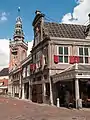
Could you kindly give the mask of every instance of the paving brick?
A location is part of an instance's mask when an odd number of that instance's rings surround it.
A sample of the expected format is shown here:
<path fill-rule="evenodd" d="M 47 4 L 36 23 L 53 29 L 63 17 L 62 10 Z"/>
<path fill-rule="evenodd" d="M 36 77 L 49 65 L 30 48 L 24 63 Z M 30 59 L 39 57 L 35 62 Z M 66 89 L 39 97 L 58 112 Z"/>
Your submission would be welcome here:
<path fill-rule="evenodd" d="M 90 120 L 90 110 L 88 109 L 77 110 L 73 109 L 60 108 L 54 107 L 56 106 L 51 106 L 43 104 L 38 104 L 27 101 L 21 100 L 5 97 L 0 97 L 0 120 Z"/>

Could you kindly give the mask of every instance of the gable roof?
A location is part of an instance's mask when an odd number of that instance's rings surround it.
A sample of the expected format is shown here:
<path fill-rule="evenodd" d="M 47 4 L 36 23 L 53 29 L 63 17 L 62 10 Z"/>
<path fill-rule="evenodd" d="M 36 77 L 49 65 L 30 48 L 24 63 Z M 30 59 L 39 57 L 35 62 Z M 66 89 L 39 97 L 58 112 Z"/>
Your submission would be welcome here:
<path fill-rule="evenodd" d="M 45 32 L 49 35 L 47 36 L 54 37 L 69 38 L 84 39 L 85 39 L 86 36 L 85 33 L 86 26 L 82 25 L 68 24 L 61 24 L 55 23 L 45 22 L 44 24 L 45 30 L 48 32 Z"/>
<path fill-rule="evenodd" d="M 7 68 L 3 68 L 0 72 L 0 76 L 8 76 L 9 74 L 9 69 Z"/>

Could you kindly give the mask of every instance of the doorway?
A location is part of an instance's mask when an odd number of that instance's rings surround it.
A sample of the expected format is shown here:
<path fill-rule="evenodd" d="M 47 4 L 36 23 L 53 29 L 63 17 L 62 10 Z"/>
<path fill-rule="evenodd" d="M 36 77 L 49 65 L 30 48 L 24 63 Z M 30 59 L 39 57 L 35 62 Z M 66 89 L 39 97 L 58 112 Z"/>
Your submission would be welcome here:
<path fill-rule="evenodd" d="M 56 106 L 57 102 L 57 98 L 59 98 L 60 106 L 63 107 L 68 107 L 68 105 L 72 105 L 70 106 L 74 107 L 74 103 L 73 99 L 74 99 L 75 94 L 74 90 L 75 92 L 74 86 L 74 82 L 72 81 L 61 81 L 57 82 L 54 86 L 54 103 Z"/>
<path fill-rule="evenodd" d="M 27 83 L 25 83 L 25 99 L 29 99 L 29 82 Z"/>

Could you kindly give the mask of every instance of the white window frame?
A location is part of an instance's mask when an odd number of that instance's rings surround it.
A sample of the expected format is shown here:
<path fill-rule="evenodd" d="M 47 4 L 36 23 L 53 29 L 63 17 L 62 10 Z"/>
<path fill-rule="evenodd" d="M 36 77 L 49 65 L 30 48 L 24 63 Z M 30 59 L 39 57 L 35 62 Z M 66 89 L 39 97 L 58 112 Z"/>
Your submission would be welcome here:
<path fill-rule="evenodd" d="M 24 79 L 26 76 L 26 67 L 24 67 L 23 70 L 22 75 Z"/>
<path fill-rule="evenodd" d="M 60 45 L 58 46 L 57 44 L 57 55 L 60 56 L 59 51 L 59 47 L 63 47 L 63 52 L 64 50 L 64 47 L 68 47 L 68 55 L 64 55 L 64 51 L 63 53 L 62 55 L 63 57 L 63 62 L 59 62 L 59 64 L 69 64 L 69 60 L 70 52 L 70 46 L 62 45 L 64 46 Z M 65 63 L 64 60 L 64 56 L 68 56 L 68 63 Z"/>
<path fill-rule="evenodd" d="M 42 51 L 38 51 L 36 54 L 36 69 L 40 68 L 41 66 L 40 65 L 40 61 L 42 53 Z"/>
<path fill-rule="evenodd" d="M 27 76 L 30 76 L 30 65 L 27 65 Z"/>
<path fill-rule="evenodd" d="M 88 63 L 85 63 L 85 57 L 88 57 L 89 59 L 90 55 L 90 51 L 89 53 L 90 49 L 89 47 L 81 46 L 79 46 L 78 49 L 78 55 L 79 57 L 83 57 L 83 63 L 79 63 L 82 64 L 89 64 L 90 62 L 88 59 Z M 79 48 L 83 48 L 83 54 L 84 52 L 84 48 L 88 48 L 88 56 L 86 55 L 79 55 Z"/>

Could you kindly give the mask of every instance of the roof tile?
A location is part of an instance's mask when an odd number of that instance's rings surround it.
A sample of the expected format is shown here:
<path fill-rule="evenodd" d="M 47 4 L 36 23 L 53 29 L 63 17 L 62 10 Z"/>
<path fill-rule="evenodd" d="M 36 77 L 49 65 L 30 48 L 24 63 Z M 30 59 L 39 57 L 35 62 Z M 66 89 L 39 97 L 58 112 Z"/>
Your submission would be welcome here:
<path fill-rule="evenodd" d="M 54 37 L 69 38 L 74 38 L 85 39 L 85 32 L 86 26 L 82 25 L 68 24 L 63 24 L 53 23 L 45 22 L 44 27 L 45 25 L 45 29 L 47 29 L 48 34 L 50 37 Z"/>
<path fill-rule="evenodd" d="M 9 74 L 9 69 L 7 68 L 3 68 L 0 72 L 0 76 L 8 76 Z"/>

